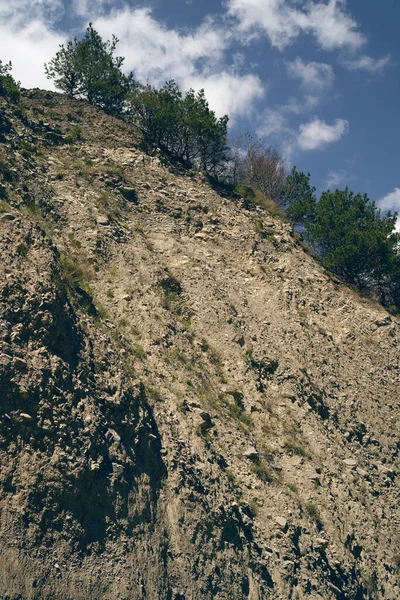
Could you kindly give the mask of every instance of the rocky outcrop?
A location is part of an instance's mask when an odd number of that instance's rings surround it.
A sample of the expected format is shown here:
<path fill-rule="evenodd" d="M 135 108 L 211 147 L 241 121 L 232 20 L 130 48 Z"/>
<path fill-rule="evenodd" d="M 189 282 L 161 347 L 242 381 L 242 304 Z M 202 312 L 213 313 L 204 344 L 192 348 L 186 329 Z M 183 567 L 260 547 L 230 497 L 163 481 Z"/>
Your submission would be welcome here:
<path fill-rule="evenodd" d="M 151 156 L 140 151 L 134 129 L 80 102 L 70 103 L 60 95 L 35 91 L 24 93 L 21 115 L 6 107 L 7 131 L 3 132 L 3 163 L 7 168 L 0 217 L 0 394 L 0 598 L 220 600 L 305 599 L 394 600 L 399 597 L 399 364 L 399 320 L 330 277 L 306 252 L 288 224 L 260 208 L 246 209 L 239 198 L 216 193 L 202 175 L 171 164 L 159 153 Z M 82 139 L 71 140 L 71 127 L 79 125 Z"/>

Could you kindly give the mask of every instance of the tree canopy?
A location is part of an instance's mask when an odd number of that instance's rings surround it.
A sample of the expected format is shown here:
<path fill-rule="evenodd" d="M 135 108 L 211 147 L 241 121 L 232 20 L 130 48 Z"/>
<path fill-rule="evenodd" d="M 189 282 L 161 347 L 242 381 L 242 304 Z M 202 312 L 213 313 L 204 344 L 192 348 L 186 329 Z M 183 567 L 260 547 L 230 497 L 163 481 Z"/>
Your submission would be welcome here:
<path fill-rule="evenodd" d="M 314 204 L 314 210 L 305 225 L 307 238 L 327 268 L 338 274 L 350 283 L 355 284 L 361 289 L 375 288 L 379 291 L 382 301 L 387 304 L 388 300 L 398 303 L 395 280 L 398 276 L 400 255 L 399 250 L 400 237 L 395 228 L 397 215 L 389 213 L 383 216 L 374 202 L 370 200 L 366 194 L 355 193 L 346 188 L 342 190 L 328 191 L 322 193 L 319 201 Z"/>
<path fill-rule="evenodd" d="M 280 196 L 279 203 L 285 210 L 287 216 L 291 223 L 296 224 L 303 224 L 313 219 L 315 210 L 316 200 L 315 192 L 317 188 L 310 186 L 310 173 L 306 174 L 297 170 L 295 166 L 288 175 Z"/>
<path fill-rule="evenodd" d="M 114 35 L 110 41 L 104 42 L 99 34 L 95 31 L 90 23 L 83 38 L 79 41 L 75 38 L 64 46 L 63 43 L 55 56 L 49 63 L 45 64 L 45 71 L 48 78 L 53 79 L 55 86 L 70 97 L 80 97 L 110 113 L 118 113 L 122 112 L 126 94 L 132 84 L 132 74 L 127 76 L 122 72 L 121 67 L 124 61 L 123 57 L 114 56 L 118 40 Z"/>
<path fill-rule="evenodd" d="M 184 96 L 174 80 L 169 80 L 166 84 L 158 89 L 149 85 L 136 85 L 127 98 L 128 113 L 132 121 L 141 129 L 145 143 L 153 146 L 157 146 L 169 152 L 181 161 L 198 167 L 210 173 L 216 178 L 228 160 L 227 133 L 228 117 L 217 118 L 214 111 L 210 109 L 203 90 L 196 93 L 192 88 Z"/>

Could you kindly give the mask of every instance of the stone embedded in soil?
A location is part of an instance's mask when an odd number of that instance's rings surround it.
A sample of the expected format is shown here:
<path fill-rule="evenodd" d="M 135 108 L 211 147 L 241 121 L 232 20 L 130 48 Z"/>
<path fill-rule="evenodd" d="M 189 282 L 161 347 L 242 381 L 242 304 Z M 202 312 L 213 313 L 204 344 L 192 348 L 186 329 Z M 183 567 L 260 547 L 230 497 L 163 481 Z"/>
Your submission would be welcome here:
<path fill-rule="evenodd" d="M 109 218 L 105 216 L 99 215 L 96 220 L 99 225 L 104 226 L 108 226 L 110 223 Z"/>
<path fill-rule="evenodd" d="M 243 456 L 248 459 L 253 460 L 258 458 L 259 456 L 259 454 L 257 450 L 252 446 L 248 448 L 243 452 Z"/>
<path fill-rule="evenodd" d="M 275 516 L 274 519 L 274 520 L 279 527 L 285 532 L 287 531 L 288 525 L 287 520 L 283 517 L 279 516 Z"/>
<path fill-rule="evenodd" d="M 356 468 L 358 463 L 357 462 L 356 460 L 352 459 L 344 459 L 343 462 L 346 466 L 347 467 L 352 470 Z"/>

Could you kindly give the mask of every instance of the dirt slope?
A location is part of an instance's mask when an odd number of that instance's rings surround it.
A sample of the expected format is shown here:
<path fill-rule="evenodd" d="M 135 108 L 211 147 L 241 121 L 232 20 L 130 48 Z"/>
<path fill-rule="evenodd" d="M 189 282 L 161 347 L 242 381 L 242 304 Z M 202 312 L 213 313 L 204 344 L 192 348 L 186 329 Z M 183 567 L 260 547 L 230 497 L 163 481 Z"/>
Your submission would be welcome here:
<path fill-rule="evenodd" d="M 374 599 L 395 600 L 400 597 L 399 502 L 399 322 L 378 306 L 361 298 L 326 273 L 304 250 L 285 222 L 260 209 L 246 211 L 241 200 L 221 196 L 196 172 L 186 172 L 138 149 L 135 131 L 79 101 L 71 105 L 60 95 L 34 91 L 25 93 L 21 111 L 2 107 L 9 125 L 2 139 L 3 196 L 0 218 L 1 263 L 0 268 L 0 598 L 200 600 Z"/>

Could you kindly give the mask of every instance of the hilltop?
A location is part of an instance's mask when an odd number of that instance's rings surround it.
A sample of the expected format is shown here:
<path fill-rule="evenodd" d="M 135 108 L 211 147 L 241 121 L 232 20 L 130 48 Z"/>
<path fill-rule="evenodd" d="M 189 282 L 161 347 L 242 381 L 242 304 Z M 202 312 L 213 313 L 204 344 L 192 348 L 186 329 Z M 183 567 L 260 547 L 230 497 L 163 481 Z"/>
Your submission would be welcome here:
<path fill-rule="evenodd" d="M 244 599 L 395 600 L 400 596 L 399 511 L 399 321 L 381 306 L 359 296 L 316 262 L 284 219 L 255 205 L 248 210 L 240 197 L 212 187 L 204 174 L 172 163 L 161 153 L 145 154 L 136 128 L 83 102 L 40 90 L 23 91 L 20 107 L 1 104 L 3 119 L 0 159 L 1 165 L 0 370 L 0 598 L 25 599 L 240 600 Z"/>

